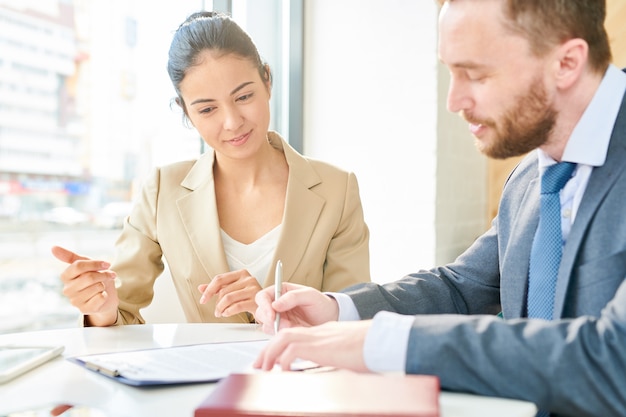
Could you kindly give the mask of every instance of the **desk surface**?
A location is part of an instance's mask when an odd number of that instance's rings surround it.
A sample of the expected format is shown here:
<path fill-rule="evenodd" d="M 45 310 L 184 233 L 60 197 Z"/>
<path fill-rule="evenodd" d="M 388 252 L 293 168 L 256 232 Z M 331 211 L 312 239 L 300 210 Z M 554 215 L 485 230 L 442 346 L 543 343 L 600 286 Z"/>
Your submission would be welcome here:
<path fill-rule="evenodd" d="M 25 409 L 61 404 L 87 405 L 103 410 L 108 417 L 167 416 L 193 416 L 194 408 L 214 389 L 214 384 L 201 384 L 155 388 L 137 388 L 124 385 L 70 363 L 65 357 L 88 354 L 156 347 L 167 347 L 179 345 L 227 341 L 254 340 L 265 336 L 256 325 L 226 324 L 156 324 L 152 325 L 132 325 L 103 328 L 75 328 L 0 335 L 0 344 L 62 344 L 66 347 L 63 355 L 18 378 L 0 385 L 0 416 Z M 526 402 L 446 392 L 442 392 L 440 399 L 442 412 L 441 417 L 533 417 L 536 412 L 535 405 Z"/>

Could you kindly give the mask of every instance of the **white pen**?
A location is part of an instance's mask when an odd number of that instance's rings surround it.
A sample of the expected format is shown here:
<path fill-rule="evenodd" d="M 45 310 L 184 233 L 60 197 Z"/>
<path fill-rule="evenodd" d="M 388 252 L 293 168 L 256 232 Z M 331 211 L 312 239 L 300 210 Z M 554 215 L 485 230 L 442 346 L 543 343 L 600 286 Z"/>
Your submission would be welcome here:
<path fill-rule="evenodd" d="M 279 259 L 276 264 L 275 277 L 275 301 L 282 295 L 282 263 Z M 278 333 L 280 322 L 280 313 L 276 312 L 274 326 L 275 334 Z"/>

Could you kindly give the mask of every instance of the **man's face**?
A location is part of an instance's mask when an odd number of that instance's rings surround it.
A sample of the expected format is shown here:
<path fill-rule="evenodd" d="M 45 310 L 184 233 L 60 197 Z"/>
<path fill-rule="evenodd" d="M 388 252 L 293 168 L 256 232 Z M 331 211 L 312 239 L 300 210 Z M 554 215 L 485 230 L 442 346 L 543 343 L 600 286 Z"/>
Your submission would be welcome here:
<path fill-rule="evenodd" d="M 556 121 L 557 113 L 552 107 L 553 92 L 547 88 L 545 61 L 531 53 L 528 41 L 519 34 L 514 34 L 504 28 L 500 0 L 458 0 L 444 6 L 440 15 L 439 54 L 442 61 L 450 70 L 451 78 L 447 106 L 450 111 L 457 112 L 470 123 L 470 130 L 480 151 L 491 157 L 501 159 L 524 154 L 542 145 L 547 141 Z"/>

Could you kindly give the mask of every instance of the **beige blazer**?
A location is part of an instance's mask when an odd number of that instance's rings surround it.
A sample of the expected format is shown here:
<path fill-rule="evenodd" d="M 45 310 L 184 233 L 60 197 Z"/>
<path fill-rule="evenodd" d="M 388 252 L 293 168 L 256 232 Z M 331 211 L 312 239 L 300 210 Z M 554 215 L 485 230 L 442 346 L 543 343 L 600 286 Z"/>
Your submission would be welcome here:
<path fill-rule="evenodd" d="M 116 258 L 112 266 L 121 283 L 118 289 L 120 303 L 117 324 L 144 323 L 139 310 L 150 304 L 153 297 L 154 282 L 164 269 L 163 257 L 167 262 L 179 298 L 188 322 L 250 322 L 251 316 L 244 314 L 229 318 L 216 318 L 213 313 L 215 308 L 214 299 L 203 305 L 199 304 L 198 284 L 209 282 L 215 275 L 229 271 L 222 243 L 215 196 L 213 172 L 214 152 L 208 152 L 196 160 L 180 162 L 155 169 L 146 182 L 116 244 Z M 301 156 L 275 133 L 270 131 L 271 144 L 276 148 L 283 150 L 289 167 L 287 191 L 282 230 L 272 264 L 281 259 L 283 266 L 283 281 L 302 284 L 324 291 L 337 291 L 356 283 L 370 281 L 369 260 L 369 231 L 365 223 L 356 176 L 328 164 Z M 273 265 L 264 280 L 264 286 L 273 285 L 274 269 Z"/>

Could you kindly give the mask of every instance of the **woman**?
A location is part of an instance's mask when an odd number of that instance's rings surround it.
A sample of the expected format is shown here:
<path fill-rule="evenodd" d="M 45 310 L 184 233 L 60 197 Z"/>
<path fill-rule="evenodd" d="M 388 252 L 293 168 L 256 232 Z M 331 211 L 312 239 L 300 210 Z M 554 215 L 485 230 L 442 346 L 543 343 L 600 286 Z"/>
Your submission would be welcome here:
<path fill-rule="evenodd" d="M 262 288 L 273 284 L 276 261 L 282 260 L 283 280 L 310 286 L 322 291 L 337 291 L 350 285 L 369 280 L 369 234 L 364 218 L 355 176 L 330 165 L 301 156 L 275 132 L 269 131 L 271 83 L 269 67 L 261 61 L 257 49 L 247 34 L 226 15 L 200 11 L 190 16 L 176 31 L 169 52 L 168 71 L 177 94 L 176 102 L 211 150 L 195 160 L 176 163 L 156 169 L 146 182 L 116 244 L 117 256 L 114 264 L 89 259 L 59 247 L 51 249 L 57 258 L 70 264 L 61 274 L 65 295 L 85 316 L 84 325 L 103 326 L 144 322 L 139 310 L 151 303 L 155 279 L 163 272 L 166 259 L 182 307 L 189 322 L 251 322 L 256 308 L 254 297 Z"/>

